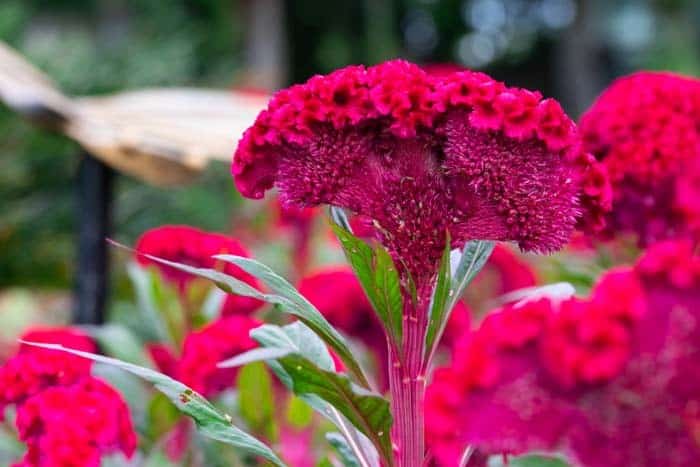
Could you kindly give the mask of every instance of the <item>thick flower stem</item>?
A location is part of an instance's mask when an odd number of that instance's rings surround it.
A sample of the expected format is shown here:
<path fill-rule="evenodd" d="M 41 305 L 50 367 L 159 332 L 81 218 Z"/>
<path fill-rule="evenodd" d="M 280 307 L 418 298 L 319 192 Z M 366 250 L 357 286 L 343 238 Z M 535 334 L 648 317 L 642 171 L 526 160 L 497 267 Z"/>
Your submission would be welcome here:
<path fill-rule="evenodd" d="M 425 379 L 423 363 L 423 347 L 425 328 L 425 319 L 415 314 L 409 314 L 405 316 L 404 329 L 403 351 L 401 356 L 394 349 L 390 349 L 390 386 L 392 398 L 392 410 L 394 418 L 392 433 L 397 467 L 422 467 L 424 459 L 424 416 L 423 401 L 425 389 Z"/>

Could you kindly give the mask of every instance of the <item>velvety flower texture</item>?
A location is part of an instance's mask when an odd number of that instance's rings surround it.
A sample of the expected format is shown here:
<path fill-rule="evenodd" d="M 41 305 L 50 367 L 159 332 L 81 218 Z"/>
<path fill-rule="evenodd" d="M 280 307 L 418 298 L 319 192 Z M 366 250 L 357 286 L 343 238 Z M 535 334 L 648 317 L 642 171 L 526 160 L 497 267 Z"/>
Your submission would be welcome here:
<path fill-rule="evenodd" d="M 0 405 L 2 409 L 11 404 L 16 406 L 16 424 L 20 440 L 26 443 L 27 449 L 23 459 L 14 465 L 18 467 L 99 467 L 102 456 L 122 451 L 128 458 L 135 452 L 137 441 L 128 408 L 119 394 L 106 384 L 90 375 L 91 361 L 61 352 L 22 345 L 16 355 L 0 368 Z M 25 333 L 21 338 L 26 341 L 56 343 L 78 350 L 93 352 L 97 350 L 95 344 L 88 336 L 69 328 L 38 328 Z"/>
<path fill-rule="evenodd" d="M 216 268 L 259 289 L 259 283 L 255 278 L 230 263 L 219 263 L 212 256 L 219 254 L 230 254 L 249 257 L 249 253 L 243 245 L 233 238 L 217 233 L 206 232 L 190 226 L 166 225 L 146 231 L 137 241 L 135 259 L 144 266 L 155 266 L 160 270 L 164 278 L 178 287 L 180 291 L 184 291 L 188 284 L 196 278 L 191 275 L 157 263 L 142 255 L 147 254 L 171 261 L 197 267 Z M 248 314 L 260 307 L 262 302 L 251 298 L 233 295 L 227 295 L 221 313 L 225 315 L 238 314 Z"/>
<path fill-rule="evenodd" d="M 633 268 L 614 269 L 603 276 L 587 300 L 573 298 L 558 304 L 546 299 L 499 309 L 464 339 L 450 367 L 438 370 L 426 397 L 426 422 L 429 444 L 438 465 L 453 466 L 468 443 L 485 453 L 519 453 L 531 450 L 563 450 L 578 465 L 590 467 L 659 466 L 677 467 L 695 465 L 700 461 L 700 381 L 697 377 L 700 352 L 700 257 L 693 255 L 691 242 L 658 243 Z"/>
<path fill-rule="evenodd" d="M 147 347 L 150 354 L 160 371 L 180 381 L 205 396 L 213 396 L 226 389 L 234 386 L 237 369 L 219 369 L 217 364 L 238 354 L 252 349 L 257 345 L 249 336 L 250 331 L 263 323 L 250 317 L 233 315 L 216 320 L 196 331 L 190 332 L 184 339 L 181 355 L 177 356 L 170 348 L 162 344 L 152 344 Z"/>
<path fill-rule="evenodd" d="M 614 209 L 609 217 L 606 231 L 609 235 L 619 232 L 637 234 L 642 245 L 665 239 L 700 233 L 700 193 L 697 183 L 700 179 L 700 80 L 670 73 L 656 72 L 640 72 L 617 80 L 599 97 L 581 119 L 581 128 L 585 150 L 593 153 L 607 169 L 614 189 Z"/>
<path fill-rule="evenodd" d="M 408 62 L 397 60 L 371 67 L 351 66 L 278 92 L 243 137 L 234 156 L 232 170 L 238 190 L 246 197 L 258 198 L 275 185 L 284 204 L 308 207 L 323 204 L 339 206 L 372 219 L 383 243 L 421 288 L 433 278 L 448 230 L 455 247 L 470 239 L 514 240 L 525 250 L 546 252 L 558 249 L 567 241 L 583 210 L 580 200 L 584 178 L 595 161 L 580 154 L 575 126 L 554 99 L 543 99 L 539 93 L 506 86 L 481 73 L 466 71 L 434 77 Z"/>

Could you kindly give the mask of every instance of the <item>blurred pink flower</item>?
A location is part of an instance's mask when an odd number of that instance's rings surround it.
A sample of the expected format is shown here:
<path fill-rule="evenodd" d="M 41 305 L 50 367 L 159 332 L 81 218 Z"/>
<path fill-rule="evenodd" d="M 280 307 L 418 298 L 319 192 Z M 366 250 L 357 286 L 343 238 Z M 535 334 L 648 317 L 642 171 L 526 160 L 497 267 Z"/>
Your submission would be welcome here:
<path fill-rule="evenodd" d="M 617 80 L 599 97 L 581 119 L 581 130 L 584 141 L 584 149 L 593 153 L 604 165 L 612 182 L 614 197 L 613 211 L 608 217 L 607 236 L 617 233 L 635 233 L 643 246 L 663 239 L 683 237 L 689 233 L 700 234 L 700 212 L 696 207 L 700 202 L 700 194 L 691 180 L 697 181 L 700 176 L 692 167 L 700 167 L 700 80 L 665 72 L 639 72 Z"/>
<path fill-rule="evenodd" d="M 696 464 L 700 458 L 698 431 L 700 424 L 700 380 L 696 379 L 700 350 L 700 257 L 693 255 L 690 242 L 661 243 L 649 250 L 633 269 L 621 268 L 605 273 L 586 300 L 573 298 L 558 304 L 547 299 L 520 305 L 510 305 L 489 315 L 481 326 L 465 337 L 450 366 L 437 371 L 426 398 L 426 421 L 429 444 L 438 465 L 453 466 L 468 443 L 487 454 L 518 453 L 533 450 L 563 450 L 576 464 L 589 467 L 658 466 L 680 467 Z"/>
<path fill-rule="evenodd" d="M 111 387 L 97 379 L 87 376 L 73 385 L 49 388 L 31 397 L 18 407 L 16 423 L 19 431 L 19 438 L 27 444 L 27 451 L 23 459 L 14 466 L 19 467 L 100 467 L 102 455 L 110 454 L 121 451 L 130 458 L 135 451 L 137 442 L 128 407 L 121 396 Z"/>
<path fill-rule="evenodd" d="M 21 404 L 28 398 L 50 387 L 70 385 L 85 377 L 89 376 L 92 364 L 89 360 L 61 352 L 33 347 L 22 344 L 16 354 L 0 367 L 0 419 L 4 411 L 4 407 L 11 404 Z M 97 348 L 93 340 L 78 330 L 70 328 L 33 328 L 22 334 L 21 339 L 30 342 L 36 342 L 60 344 L 73 349 L 89 352 L 96 352 Z"/>
<path fill-rule="evenodd" d="M 241 243 L 230 237 L 216 233 L 206 232 L 189 226 L 167 225 L 148 230 L 137 240 L 135 259 L 144 266 L 155 266 L 162 273 L 164 278 L 175 285 L 182 293 L 195 277 L 191 275 L 153 261 L 143 255 L 149 255 L 191 266 L 206 268 L 216 268 L 257 288 L 261 287 L 256 279 L 230 263 L 217 262 L 212 256 L 219 254 L 229 254 L 249 257 L 249 253 Z M 227 295 L 222 310 L 222 315 L 240 314 L 244 315 L 256 310 L 261 306 L 261 302 L 252 298 L 234 295 Z"/>
<path fill-rule="evenodd" d="M 0 368 L 0 407 L 3 412 L 6 405 L 16 405 L 16 423 L 20 440 L 26 443 L 28 449 L 22 460 L 14 465 L 21 467 L 70 467 L 75 466 L 98 467 L 102 456 L 120 451 L 128 457 L 132 456 L 136 448 L 136 436 L 127 406 L 119 394 L 108 385 L 90 375 L 91 364 L 89 360 L 58 351 L 38 348 L 22 344 L 17 354 Z M 21 338 L 26 341 L 60 344 L 73 349 L 96 353 L 97 349 L 92 339 L 77 330 L 69 328 L 36 328 L 28 331 Z"/>

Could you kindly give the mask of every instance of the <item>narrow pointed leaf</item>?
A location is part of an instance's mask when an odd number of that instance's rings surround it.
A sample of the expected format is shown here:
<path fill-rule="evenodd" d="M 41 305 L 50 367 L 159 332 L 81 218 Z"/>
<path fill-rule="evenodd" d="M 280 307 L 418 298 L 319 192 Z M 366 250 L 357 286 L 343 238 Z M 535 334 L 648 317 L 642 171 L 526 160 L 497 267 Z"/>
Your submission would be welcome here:
<path fill-rule="evenodd" d="M 351 374 L 357 378 L 359 384 L 367 388 L 371 387 L 359 363 L 354 357 L 344 338 L 332 327 L 321 313 L 286 280 L 267 266 L 253 259 L 234 255 L 216 255 L 215 258 L 225 262 L 232 263 L 260 280 L 276 294 L 294 305 L 290 308 L 288 304 L 286 309 L 297 317 L 323 339 L 336 353 Z"/>
<path fill-rule="evenodd" d="M 387 464 L 391 465 L 391 452 L 390 432 L 392 421 L 388 400 L 355 384 L 345 375 L 334 372 L 334 363 L 323 342 L 309 329 L 299 322 L 282 327 L 266 324 L 251 331 L 251 337 L 267 348 L 295 348 L 294 352 L 268 363 L 273 370 L 288 387 L 315 409 L 342 427 L 343 421 L 334 416 L 332 408 L 336 410 L 370 440 Z"/>
<path fill-rule="evenodd" d="M 334 432 L 330 432 L 325 435 L 326 439 L 329 443 L 336 451 L 344 467 L 361 467 L 359 460 L 357 458 L 348 444 L 347 440 L 340 433 Z"/>
<path fill-rule="evenodd" d="M 402 335 L 403 298 L 401 294 L 398 272 L 389 254 L 383 247 L 379 246 L 374 249 L 339 225 L 332 222 L 331 226 L 339 240 L 347 258 L 375 311 L 397 347 L 401 345 Z"/>
<path fill-rule="evenodd" d="M 96 362 L 120 368 L 141 378 L 151 383 L 184 413 L 195 421 L 200 432 L 205 436 L 231 445 L 249 453 L 263 457 L 279 467 L 287 467 L 280 458 L 267 446 L 252 436 L 232 425 L 229 417 L 216 409 L 210 402 L 187 386 L 159 372 L 111 358 L 87 352 L 66 348 L 61 345 L 30 342 L 23 341 L 24 344 L 51 350 L 61 351 L 86 358 Z"/>
<path fill-rule="evenodd" d="M 370 388 L 369 382 L 360 365 L 354 357 L 346 341 L 340 333 L 334 329 L 318 310 L 286 281 L 267 267 L 256 261 L 250 259 L 228 255 L 218 255 L 214 258 L 234 263 L 248 272 L 264 281 L 275 293 L 264 293 L 240 280 L 214 269 L 200 268 L 166 260 L 155 256 L 136 252 L 153 261 L 196 276 L 208 279 L 226 292 L 243 296 L 250 297 L 281 306 L 283 310 L 296 316 L 324 340 L 326 344 L 333 349 L 351 374 L 356 378 L 358 383 L 366 388 Z M 134 250 L 110 240 L 112 244 L 133 252 Z"/>
<path fill-rule="evenodd" d="M 448 315 L 447 303 L 451 289 L 450 252 L 450 237 L 448 232 L 445 246 L 437 276 L 436 283 L 431 302 L 430 313 L 430 318 L 426 335 L 426 344 L 425 346 L 426 352 L 431 353 L 432 347 L 438 343 L 435 338 L 444 321 Z"/>
<path fill-rule="evenodd" d="M 283 357 L 293 352 L 293 349 L 279 348 L 256 348 L 237 355 L 227 360 L 224 360 L 216 365 L 220 368 L 231 368 L 240 366 L 255 362 L 262 361 L 271 360 Z"/>
<path fill-rule="evenodd" d="M 382 246 L 378 246 L 375 250 L 375 269 L 374 274 L 377 297 L 385 311 L 392 335 L 396 336 L 397 342 L 401 342 L 402 332 L 403 300 L 398 272 L 389 253 Z"/>
<path fill-rule="evenodd" d="M 452 277 L 452 289 L 449 302 L 450 306 L 447 308 L 451 310 L 454 305 L 459 299 L 467 286 L 486 263 L 490 256 L 495 246 L 495 241 L 474 240 L 466 243 L 462 251 L 461 257 Z"/>
<path fill-rule="evenodd" d="M 461 297 L 467 286 L 486 263 L 492 252 L 495 246 L 495 242 L 489 241 L 476 240 L 467 242 L 463 248 L 456 265 L 452 274 L 450 288 L 447 299 L 443 318 L 439 324 L 433 340 L 433 346 L 429 349 L 429 353 L 426 361 L 430 363 L 437 347 L 435 344 L 440 342 L 453 309 L 457 302 Z"/>

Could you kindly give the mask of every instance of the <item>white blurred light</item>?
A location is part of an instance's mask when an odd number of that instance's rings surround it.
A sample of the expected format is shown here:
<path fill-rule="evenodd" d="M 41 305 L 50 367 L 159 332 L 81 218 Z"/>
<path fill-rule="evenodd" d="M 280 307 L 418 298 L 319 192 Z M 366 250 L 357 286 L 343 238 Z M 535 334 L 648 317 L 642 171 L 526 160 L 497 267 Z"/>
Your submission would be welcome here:
<path fill-rule="evenodd" d="M 654 17 L 648 6 L 639 4 L 626 5 L 618 14 L 611 19 L 609 32 L 612 42 L 619 48 L 627 50 L 638 50 L 643 48 L 651 42 L 654 34 Z"/>
<path fill-rule="evenodd" d="M 562 29 L 567 27 L 572 24 L 576 16 L 577 10 L 576 3 L 572 0 L 541 0 L 538 8 L 540 20 L 545 27 L 552 29 Z"/>
<path fill-rule="evenodd" d="M 481 33 L 472 33 L 464 35 L 458 42 L 456 53 L 462 63 L 468 67 L 477 68 L 483 67 L 495 59 L 497 51 L 495 42 L 491 36 Z"/>
<path fill-rule="evenodd" d="M 464 11 L 465 21 L 475 29 L 479 31 L 483 31 L 494 32 L 504 27 L 507 22 L 507 13 L 505 5 L 502 0 L 475 0 L 470 3 L 465 3 Z"/>
<path fill-rule="evenodd" d="M 438 43 L 438 35 L 435 23 L 431 15 L 422 10 L 414 10 L 407 15 L 404 28 L 404 39 L 408 48 L 420 55 L 426 54 L 432 51 Z"/>

